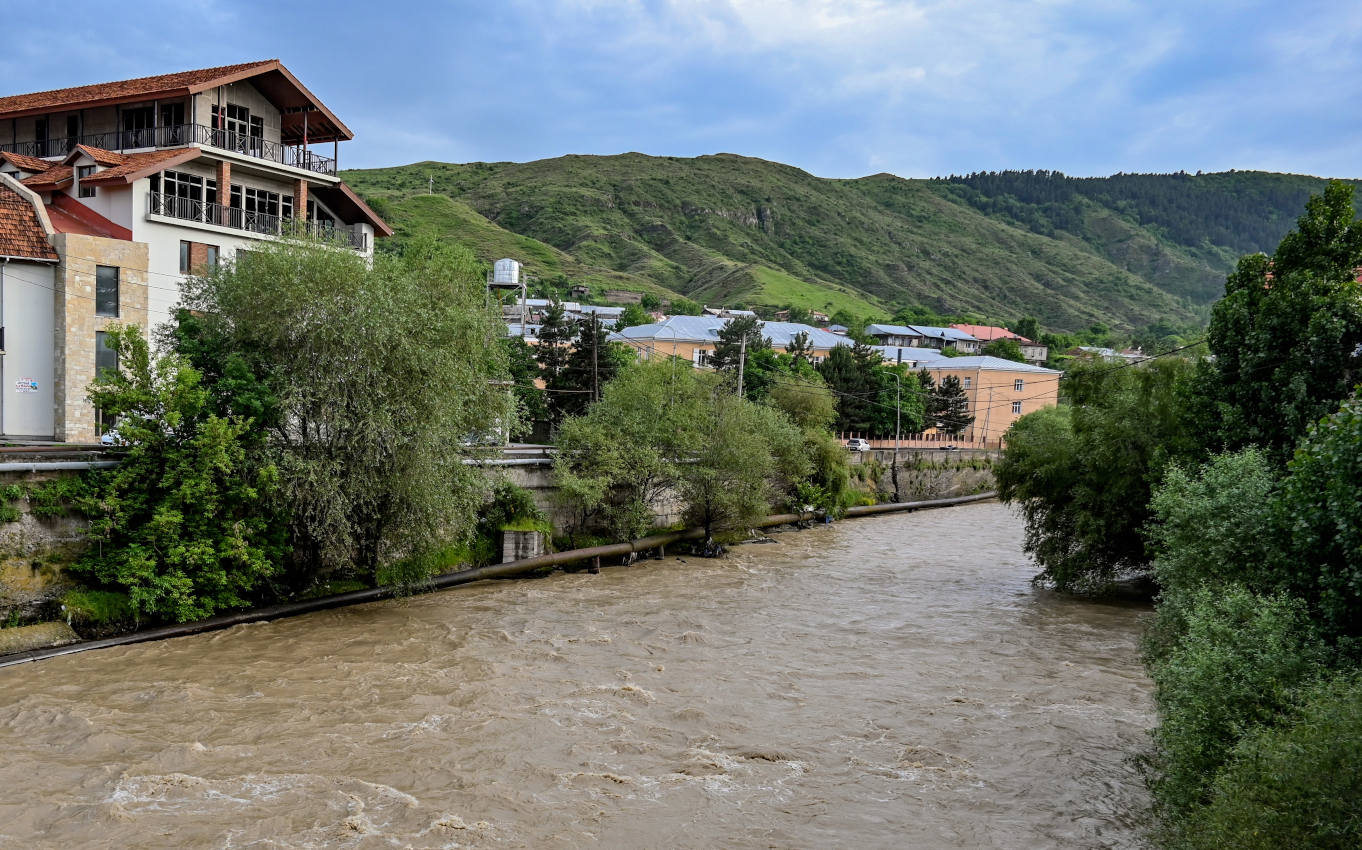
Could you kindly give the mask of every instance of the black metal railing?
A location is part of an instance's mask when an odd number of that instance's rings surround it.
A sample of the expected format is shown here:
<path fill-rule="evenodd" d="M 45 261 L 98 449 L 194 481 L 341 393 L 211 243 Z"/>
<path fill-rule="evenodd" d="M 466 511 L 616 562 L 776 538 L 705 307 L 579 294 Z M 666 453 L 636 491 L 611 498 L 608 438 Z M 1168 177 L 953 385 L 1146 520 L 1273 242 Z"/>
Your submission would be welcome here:
<path fill-rule="evenodd" d="M 263 235 L 302 235 L 320 237 L 362 251 L 368 248 L 367 235 L 360 226 L 308 221 L 211 203 L 196 199 L 152 192 L 148 196 L 148 213 L 180 220 L 205 223 Z"/>
<path fill-rule="evenodd" d="M 336 175 L 336 160 L 296 146 L 271 141 L 259 136 L 237 133 L 196 124 L 180 124 L 143 129 L 119 130 L 39 141 L 27 141 L 0 145 L 0 150 L 35 157 L 60 156 L 70 152 L 78 144 L 119 152 L 139 149 L 177 147 L 193 144 L 205 145 L 326 175 Z"/>

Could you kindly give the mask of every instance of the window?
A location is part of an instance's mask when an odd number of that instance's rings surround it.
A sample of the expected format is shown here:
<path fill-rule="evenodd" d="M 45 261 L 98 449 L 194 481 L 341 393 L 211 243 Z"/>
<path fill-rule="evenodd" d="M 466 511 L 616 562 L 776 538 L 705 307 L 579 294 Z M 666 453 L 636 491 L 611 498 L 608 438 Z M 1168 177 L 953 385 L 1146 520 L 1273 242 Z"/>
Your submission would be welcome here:
<path fill-rule="evenodd" d="M 76 176 L 78 188 L 78 197 L 84 198 L 95 197 L 97 191 L 95 187 L 86 187 L 82 181 L 86 178 L 94 174 L 95 166 L 91 165 L 85 165 L 76 167 Z"/>
<path fill-rule="evenodd" d="M 972 378 L 967 376 L 962 378 L 962 388 L 967 389 L 971 388 Z"/>
<path fill-rule="evenodd" d="M 117 353 L 108 344 L 108 334 L 102 331 L 95 334 L 95 378 L 97 382 L 104 380 L 106 375 L 110 373 L 116 373 L 118 366 Z M 109 417 L 100 409 L 96 407 L 96 431 L 102 435 L 114 424 L 113 418 Z"/>
<path fill-rule="evenodd" d="M 118 267 L 96 266 L 96 276 L 95 311 L 97 316 L 104 316 L 117 317 L 119 313 L 119 271 Z"/>
<path fill-rule="evenodd" d="M 218 265 L 219 250 L 218 246 L 187 241 L 180 241 L 179 271 L 184 274 L 199 273 L 206 269 L 216 269 Z"/>
<path fill-rule="evenodd" d="M 101 331 L 95 333 L 95 365 L 96 381 L 108 372 L 116 372 L 118 367 L 117 353 L 108 345 L 108 336 L 106 332 Z"/>
<path fill-rule="evenodd" d="M 1011 405 L 1011 413 L 1019 415 L 1022 411 L 1022 401 L 1014 401 Z"/>
<path fill-rule="evenodd" d="M 1019 392 L 1023 390 L 1024 386 L 1024 379 L 1016 379 L 1014 382 L 1014 390 Z"/>

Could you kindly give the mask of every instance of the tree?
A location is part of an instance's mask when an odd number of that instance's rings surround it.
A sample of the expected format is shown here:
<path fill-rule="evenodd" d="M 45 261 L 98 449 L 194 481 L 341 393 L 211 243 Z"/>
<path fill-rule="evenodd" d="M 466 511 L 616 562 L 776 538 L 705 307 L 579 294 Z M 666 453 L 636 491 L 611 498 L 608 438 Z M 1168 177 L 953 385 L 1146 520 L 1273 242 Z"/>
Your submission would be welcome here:
<path fill-rule="evenodd" d="M 1352 656 L 1362 658 L 1362 396 L 1355 396 L 1344 403 L 1337 412 L 1311 428 L 1290 462 L 1274 507 L 1278 532 L 1286 539 L 1284 556 L 1276 561 L 1277 568 L 1269 578 L 1270 589 L 1281 590 L 1306 601 L 1323 637 L 1344 647 Z"/>
<path fill-rule="evenodd" d="M 932 390 L 927 402 L 926 422 L 939 431 L 948 435 L 958 437 L 975 421 L 975 417 L 969 413 L 969 399 L 959 378 L 953 375 L 946 375 Z"/>
<path fill-rule="evenodd" d="M 804 324 L 810 324 L 812 321 L 812 315 L 808 309 L 795 305 L 788 305 L 785 309 L 787 313 L 786 321 L 793 323 Z"/>
<path fill-rule="evenodd" d="M 674 298 L 669 305 L 669 312 L 673 315 L 679 315 L 700 316 L 703 310 L 702 306 L 696 302 L 685 298 Z"/>
<path fill-rule="evenodd" d="M 510 378 L 514 385 L 512 389 L 519 414 L 516 418 L 516 426 L 511 435 L 513 441 L 523 441 L 532 433 L 534 423 L 547 420 L 549 415 L 544 391 L 535 384 L 540 375 L 540 367 L 533 349 L 521 337 L 510 337 L 503 340 Z"/>
<path fill-rule="evenodd" d="M 576 324 L 576 342 L 557 377 L 548 384 L 550 407 L 559 421 L 566 416 L 581 415 L 591 403 L 599 399 L 603 388 L 614 376 L 620 367 L 633 358 L 623 345 L 607 341 L 608 332 L 593 313 L 591 317 L 579 320 Z"/>
<path fill-rule="evenodd" d="M 686 506 L 686 522 L 703 527 L 707 540 L 722 531 L 745 529 L 765 515 L 782 490 L 789 495 L 795 483 L 807 477 L 812 468 L 803 452 L 803 434 L 779 412 L 727 392 L 711 391 L 705 400 L 702 420 L 707 432 L 689 463 L 682 464 L 678 489 Z"/>
<path fill-rule="evenodd" d="M 292 582 L 299 585 L 323 570 L 356 570 L 375 581 L 419 579 L 386 572 L 406 556 L 471 534 L 484 483 L 478 471 L 463 463 L 465 442 L 512 426 L 501 318 L 486 307 L 481 270 L 472 254 L 425 239 L 408 242 L 402 254 L 377 256 L 371 264 L 356 253 L 309 241 L 285 239 L 266 242 L 186 285 L 185 306 L 199 315 L 201 333 L 241 356 L 255 376 L 271 384 L 280 412 L 265 434 L 265 457 L 279 470 L 278 506 L 290 520 Z"/>
<path fill-rule="evenodd" d="M 629 304 L 624 307 L 623 311 L 614 326 L 614 331 L 620 331 L 626 328 L 639 326 L 652 322 L 651 316 L 638 304 Z"/>
<path fill-rule="evenodd" d="M 1322 196 L 1312 197 L 1294 232 L 1285 236 L 1272 259 L 1259 254 L 1243 257 L 1226 283 L 1226 296 L 1214 306 L 1207 340 L 1214 358 L 1203 364 L 1197 395 L 1204 402 L 1198 416 L 1205 423 L 1211 449 L 1260 445 L 1281 465 L 1289 458 L 1292 447 L 1309 425 L 1332 412 L 1362 376 L 1362 288 L 1356 280 L 1356 269 L 1362 265 L 1362 225 L 1354 221 L 1353 187 L 1334 181 Z"/>
<path fill-rule="evenodd" d="M 641 298 L 640 305 L 644 311 L 651 313 L 659 311 L 662 306 L 662 301 L 655 293 L 644 293 Z"/>
<path fill-rule="evenodd" d="M 536 357 L 541 367 L 540 375 L 546 382 L 551 383 L 557 378 L 565 366 L 576 334 L 576 328 L 567 320 L 564 307 L 561 302 L 555 301 L 550 305 L 545 314 L 537 338 Z"/>
<path fill-rule="evenodd" d="M 108 329 L 110 344 L 118 356 L 119 369 L 90 388 L 90 399 L 104 415 L 117 418 L 119 434 L 129 445 L 119 466 L 96 477 L 90 534 L 99 544 L 75 565 L 75 571 L 125 591 L 138 612 L 183 622 L 251 604 L 262 585 L 277 572 L 282 553 L 284 520 L 272 507 L 277 488 L 277 471 L 272 465 L 251 462 L 247 448 L 258 441 L 252 420 L 214 413 L 211 394 L 201 383 L 199 373 L 176 353 L 152 360 L 147 342 L 135 326 Z"/>
<path fill-rule="evenodd" d="M 876 382 L 877 392 L 874 398 L 876 403 L 870 407 L 870 432 L 876 436 L 891 437 L 897 432 L 903 434 L 916 434 L 924 429 L 927 396 L 918 380 L 918 374 L 910 371 L 906 365 L 883 365 L 874 367 L 873 374 Z"/>
<path fill-rule="evenodd" d="M 743 316 L 728 321 L 718 332 L 718 340 L 708 363 L 718 372 L 736 371 L 743 362 L 743 358 L 771 348 L 770 340 L 763 336 L 761 322 L 755 316 Z"/>
<path fill-rule="evenodd" d="M 1041 332 L 1038 319 L 1032 316 L 1027 316 L 1016 321 L 1011 328 L 1012 332 L 1033 342 L 1037 342 L 1040 340 Z"/>
<path fill-rule="evenodd" d="M 1192 427 L 1184 415 L 1183 401 L 1193 367 L 1181 359 L 1161 359 L 1133 368 L 1114 368 L 1106 364 L 1078 366 L 1066 373 L 1063 387 L 1071 404 L 1022 416 L 1008 431 L 1002 459 L 994 466 L 1000 499 L 1020 506 L 1026 523 L 1025 547 L 1042 569 L 1040 577 L 1066 592 L 1101 591 L 1117 578 L 1145 573 L 1150 560 L 1143 531 L 1150 519 L 1149 506 L 1152 488 L 1170 462 L 1192 456 L 1196 450 Z"/>
<path fill-rule="evenodd" d="M 1000 338 L 990 342 L 984 346 L 981 352 L 983 355 L 996 357 L 1017 362 L 1025 362 L 1020 346 L 1015 340 Z"/>
<path fill-rule="evenodd" d="M 640 537 L 652 527 L 654 508 L 677 481 L 680 463 L 693 455 L 699 441 L 705 438 L 700 396 L 707 391 L 697 373 L 686 364 L 679 370 L 667 358 L 632 362 L 604 387 L 602 399 L 581 416 L 566 419 L 559 435 L 553 473 L 562 499 L 576 511 L 575 532 L 599 522 L 619 540 Z"/>
<path fill-rule="evenodd" d="M 790 342 L 786 347 L 786 353 L 796 360 L 807 363 L 811 362 L 814 349 L 808 334 L 802 331 L 793 335 Z"/>
<path fill-rule="evenodd" d="M 817 368 L 829 388 L 838 398 L 838 411 L 837 430 L 844 432 L 867 432 L 871 428 L 873 399 L 881 389 L 873 371 L 883 360 L 874 349 L 857 343 L 852 346 L 836 346 Z"/>

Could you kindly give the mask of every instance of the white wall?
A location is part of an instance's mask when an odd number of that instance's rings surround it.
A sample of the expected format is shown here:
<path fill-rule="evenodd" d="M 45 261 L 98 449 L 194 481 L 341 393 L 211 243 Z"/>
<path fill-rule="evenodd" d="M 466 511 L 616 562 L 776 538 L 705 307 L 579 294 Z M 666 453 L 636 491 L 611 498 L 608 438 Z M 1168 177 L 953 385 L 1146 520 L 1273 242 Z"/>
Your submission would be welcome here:
<path fill-rule="evenodd" d="M 54 265 L 12 261 L 0 265 L 3 282 L 0 293 L 3 303 L 6 353 L 0 359 L 0 432 L 10 436 L 51 437 L 54 433 L 54 350 L 55 334 Z M 18 391 L 15 384 L 21 377 L 37 382 L 37 391 Z"/>

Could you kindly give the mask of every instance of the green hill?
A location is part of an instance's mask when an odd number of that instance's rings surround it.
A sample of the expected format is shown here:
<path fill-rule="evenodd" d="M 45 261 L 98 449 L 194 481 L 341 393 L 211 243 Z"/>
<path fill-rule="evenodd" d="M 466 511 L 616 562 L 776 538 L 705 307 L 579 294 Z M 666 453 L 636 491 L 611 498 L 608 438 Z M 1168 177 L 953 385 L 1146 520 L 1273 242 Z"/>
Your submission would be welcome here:
<path fill-rule="evenodd" d="M 727 154 L 688 159 L 627 154 L 607 157 L 571 156 L 525 163 L 427 163 L 343 173 L 344 178 L 396 227 L 398 241 L 425 232 L 467 243 L 483 260 L 514 256 L 540 277 L 562 276 L 593 287 L 673 293 L 710 303 L 802 307 L 880 316 L 911 306 L 1004 319 L 1030 313 L 1053 329 L 1076 329 L 1097 322 L 1133 329 L 1157 321 L 1192 322 L 1220 292 L 1225 275 L 1240 252 L 1272 248 L 1301 211 L 1306 196 L 1324 185 L 1316 178 L 1241 172 L 1219 175 L 1127 175 L 1083 181 L 1050 172 L 1009 172 L 932 180 L 907 180 L 884 174 L 853 180 L 820 179 L 787 165 Z"/>

